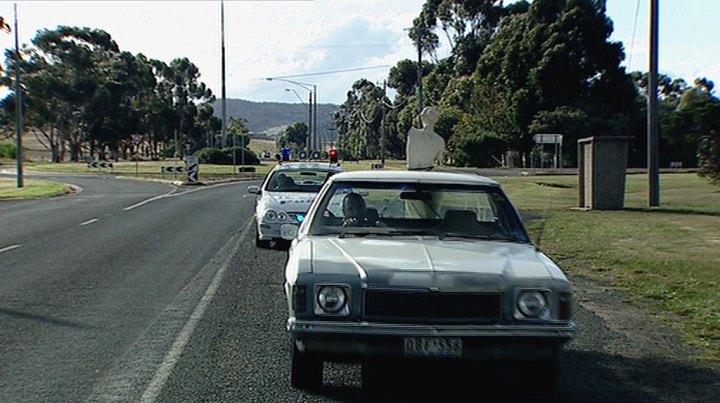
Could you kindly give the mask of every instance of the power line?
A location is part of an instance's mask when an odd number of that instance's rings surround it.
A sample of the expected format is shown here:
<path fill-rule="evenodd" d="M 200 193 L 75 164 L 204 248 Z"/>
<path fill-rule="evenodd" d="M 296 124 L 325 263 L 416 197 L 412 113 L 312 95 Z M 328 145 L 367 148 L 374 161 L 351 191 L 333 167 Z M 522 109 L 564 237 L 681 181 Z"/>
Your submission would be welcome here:
<path fill-rule="evenodd" d="M 628 57 L 628 70 L 632 71 L 632 57 L 634 50 L 634 45 L 637 25 L 640 5 L 640 0 L 636 0 L 636 6 L 634 20 L 633 28 L 630 47 L 630 51 Z"/>
<path fill-rule="evenodd" d="M 297 46 L 300 48 L 355 48 L 378 47 L 406 46 L 416 46 L 413 44 L 409 44 L 387 43 L 376 43 L 374 44 L 339 44 L 335 45 L 331 44 L 327 45 L 313 45 Z"/>
<path fill-rule="evenodd" d="M 381 65 L 377 66 L 366 67 L 346 69 L 328 71 L 302 74 L 281 76 L 274 76 L 270 78 L 277 79 L 294 78 L 315 76 L 324 75 L 334 74 L 338 73 L 360 71 L 367 70 L 384 68 L 391 67 L 390 65 Z M 267 78 L 258 78 L 257 80 L 267 80 Z"/>

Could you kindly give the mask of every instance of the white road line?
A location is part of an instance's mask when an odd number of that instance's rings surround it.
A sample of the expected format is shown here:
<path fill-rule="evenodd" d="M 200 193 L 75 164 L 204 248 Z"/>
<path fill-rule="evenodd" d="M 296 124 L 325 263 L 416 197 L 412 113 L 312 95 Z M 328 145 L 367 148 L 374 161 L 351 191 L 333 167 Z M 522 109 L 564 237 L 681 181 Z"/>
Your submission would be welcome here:
<path fill-rule="evenodd" d="M 0 253 L 1 253 L 16 249 L 21 247 L 21 245 L 16 245 L 18 244 L 14 245 L 13 245 L 6 247 L 0 249 Z"/>
<path fill-rule="evenodd" d="M 88 220 L 78 225 L 83 226 L 99 221 L 99 219 L 95 218 Z"/>
<path fill-rule="evenodd" d="M 231 261 L 232 256 L 235 255 L 249 231 L 253 222 L 251 218 L 240 236 L 240 240 L 235 245 L 215 275 L 212 281 L 187 322 L 181 331 L 178 335 L 152 380 L 141 397 L 140 402 L 153 402 L 156 400 L 182 354 L 195 329 L 213 298 Z"/>
<path fill-rule="evenodd" d="M 127 207 L 123 208 L 124 211 L 128 211 L 134 209 L 143 205 L 151 202 L 168 196 L 167 193 L 166 195 L 162 195 L 156 196 Z"/>
<path fill-rule="evenodd" d="M 142 201 L 127 207 L 123 208 L 124 211 L 129 211 L 136 208 L 160 199 L 181 196 L 186 194 L 193 193 L 198 191 L 211 189 L 217 187 L 231 185 L 235 183 L 230 182 L 228 183 L 222 183 L 205 187 L 202 187 L 184 191 L 182 192 L 176 193 L 176 188 L 167 193 L 162 195 L 155 196 L 151 198 Z"/>

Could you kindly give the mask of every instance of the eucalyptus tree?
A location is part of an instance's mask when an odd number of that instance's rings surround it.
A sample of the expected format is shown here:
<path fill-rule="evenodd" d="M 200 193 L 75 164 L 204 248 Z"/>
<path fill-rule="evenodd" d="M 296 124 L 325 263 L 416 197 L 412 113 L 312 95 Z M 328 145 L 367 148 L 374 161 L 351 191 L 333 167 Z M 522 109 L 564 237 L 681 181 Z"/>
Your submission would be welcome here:
<path fill-rule="evenodd" d="M 375 157 L 380 155 L 381 142 L 381 128 L 383 113 L 383 108 L 390 103 L 381 87 L 365 79 L 360 79 L 355 82 L 347 95 L 346 101 L 340 106 L 340 110 L 334 116 L 334 124 L 338 131 L 340 147 L 345 153 L 349 152 L 352 156 L 358 158 Z"/>
<path fill-rule="evenodd" d="M 589 131 L 568 133 L 564 155 L 575 155 L 574 139 L 581 135 L 606 134 L 630 134 L 629 116 L 636 112 L 634 83 L 619 64 L 624 57 L 622 43 L 608 41 L 612 31 L 612 23 L 605 13 L 605 0 L 534 0 L 526 13 L 511 16 L 503 20 L 498 31 L 479 60 L 473 76 L 475 87 L 467 112 L 474 115 L 487 113 L 486 109 L 478 106 L 495 104 L 504 107 L 503 115 L 498 115 L 496 132 L 504 137 L 510 148 L 525 153 L 533 147 L 531 126 L 553 129 L 552 118 L 564 113 L 564 122 L 585 113 L 590 119 Z"/>
<path fill-rule="evenodd" d="M 56 122 L 63 141 L 69 145 L 72 160 L 78 160 L 81 144 L 85 139 L 87 127 L 87 111 L 94 108 L 92 103 L 96 101 L 97 92 L 103 90 L 104 83 L 107 79 L 107 70 L 103 67 L 119 55 L 119 47 L 107 32 L 96 29 L 60 26 L 54 30 L 40 30 L 32 41 L 35 48 L 36 61 L 44 60 L 51 67 L 47 76 L 50 83 L 50 88 L 58 105 Z M 105 109 L 103 113 L 110 113 L 110 109 Z"/>
<path fill-rule="evenodd" d="M 280 137 L 278 145 L 282 147 L 289 146 L 294 146 L 301 149 L 305 148 L 306 143 L 308 135 L 308 126 L 304 122 L 298 121 L 286 127 L 284 132 L 282 136 Z"/>
<path fill-rule="evenodd" d="M 666 144 L 674 161 L 682 161 L 684 166 L 695 167 L 700 167 L 700 173 L 716 184 L 720 183 L 720 99 L 713 95 L 714 83 L 704 78 L 695 79 L 693 87 L 686 87 L 680 96 L 674 111 L 662 120 L 662 137 Z M 661 163 L 668 163 L 667 155 L 661 154 Z"/>
<path fill-rule="evenodd" d="M 154 96 L 159 108 L 155 111 L 167 130 L 163 132 L 154 132 L 154 138 L 155 144 L 162 142 L 170 142 L 176 139 L 181 143 L 202 142 L 203 135 L 202 130 L 196 130 L 198 126 L 198 105 L 214 100 L 211 90 L 203 83 L 199 81 L 200 71 L 195 65 L 186 58 L 173 59 L 169 64 L 155 60 L 151 61 L 156 81 Z"/>

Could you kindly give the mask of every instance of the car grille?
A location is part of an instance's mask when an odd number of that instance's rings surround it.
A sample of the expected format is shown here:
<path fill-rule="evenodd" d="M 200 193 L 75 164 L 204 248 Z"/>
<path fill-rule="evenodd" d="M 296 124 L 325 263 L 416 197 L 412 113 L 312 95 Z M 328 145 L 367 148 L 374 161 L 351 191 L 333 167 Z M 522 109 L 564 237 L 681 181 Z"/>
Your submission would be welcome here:
<path fill-rule="evenodd" d="M 364 304 L 364 319 L 375 321 L 391 321 L 395 323 L 495 323 L 500 322 L 502 293 L 474 293 L 415 291 L 381 290 L 366 290 Z"/>

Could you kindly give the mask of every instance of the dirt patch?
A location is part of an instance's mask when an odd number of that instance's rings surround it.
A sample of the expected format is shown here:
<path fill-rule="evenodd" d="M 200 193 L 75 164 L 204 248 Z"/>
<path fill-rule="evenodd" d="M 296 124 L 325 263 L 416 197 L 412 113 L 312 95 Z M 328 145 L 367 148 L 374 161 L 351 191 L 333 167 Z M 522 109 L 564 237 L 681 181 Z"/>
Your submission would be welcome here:
<path fill-rule="evenodd" d="M 575 276 L 571 279 L 575 287 L 575 294 L 576 302 L 603 319 L 611 330 L 624 336 L 628 340 L 609 344 L 610 353 L 633 358 L 664 357 L 679 360 L 685 360 L 697 353 L 682 343 L 680 334 L 646 311 L 630 304 L 622 293 L 583 276 Z"/>

